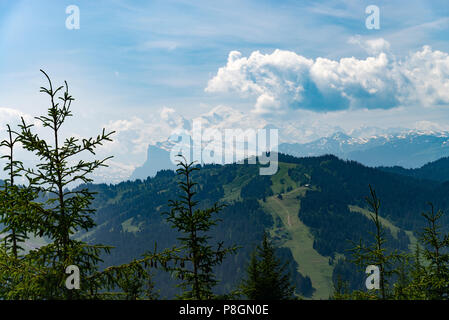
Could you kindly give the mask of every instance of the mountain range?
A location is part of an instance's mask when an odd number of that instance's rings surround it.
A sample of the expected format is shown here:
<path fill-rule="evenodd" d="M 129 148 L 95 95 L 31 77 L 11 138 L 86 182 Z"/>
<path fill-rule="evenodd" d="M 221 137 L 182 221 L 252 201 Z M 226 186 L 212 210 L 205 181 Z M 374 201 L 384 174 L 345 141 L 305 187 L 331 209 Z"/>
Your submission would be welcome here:
<path fill-rule="evenodd" d="M 278 152 L 298 157 L 317 156 L 332 154 L 344 159 L 357 161 L 367 166 L 376 167 L 380 166 L 385 167 L 399 166 L 408 169 L 418 168 L 430 162 L 449 156 L 449 132 L 409 130 L 398 133 L 383 133 L 366 137 L 352 136 L 339 131 L 328 137 L 324 137 L 308 143 L 279 143 Z M 170 161 L 170 146 L 167 142 L 148 146 L 148 153 L 146 162 L 135 170 L 131 176 L 130 180 L 141 179 L 154 176 L 160 170 L 174 168 L 174 164 Z"/>
<path fill-rule="evenodd" d="M 449 132 L 440 132 L 409 130 L 411 131 L 393 134 L 386 134 L 362 138 L 357 138 L 338 132 L 327 138 L 322 138 L 312 142 L 304 144 L 291 144 L 285 143 L 279 145 L 279 152 L 296 156 L 317 156 L 325 154 L 333 154 L 341 158 L 356 161 L 368 166 L 400 166 L 406 168 L 416 168 L 422 166 L 427 163 L 449 155 Z"/>
<path fill-rule="evenodd" d="M 370 168 L 354 161 L 343 160 L 331 155 L 300 158 L 279 153 L 279 171 L 271 176 L 259 176 L 259 165 L 249 164 L 203 165 L 193 178 L 198 183 L 197 198 L 201 207 L 208 207 L 217 201 L 227 205 L 221 213 L 221 222 L 212 230 L 210 243 L 223 241 L 225 245 L 235 244 L 242 247 L 236 255 L 228 258 L 216 271 L 221 284 L 216 288 L 217 293 L 230 292 L 244 276 L 251 252 L 261 240 L 263 232 L 267 230 L 278 251 L 278 255 L 287 262 L 299 295 L 308 298 L 328 298 L 338 277 L 348 282 L 351 288 L 362 288 L 366 275 L 349 263 L 351 242 L 372 241 L 370 234 L 375 230 L 364 198 L 369 195 L 369 184 L 375 189 L 381 201 L 381 217 L 387 240 L 387 248 L 406 250 L 413 247 L 417 240 L 417 234 L 425 225 L 421 213 L 427 210 L 429 201 L 445 212 L 449 211 L 449 182 L 432 175 L 447 159 L 428 164 L 421 170 L 411 171 L 394 168 Z M 88 185 L 91 190 L 97 192 L 93 205 L 97 211 L 95 219 L 98 226 L 87 233 L 78 233 L 77 237 L 92 243 L 104 243 L 115 247 L 111 255 L 104 257 L 104 266 L 123 263 L 153 249 L 156 242 L 159 249 L 172 247 L 180 235 L 168 225 L 162 213 L 168 210 L 167 203 L 180 195 L 178 185 L 179 178 L 172 170 L 161 170 L 155 176 L 140 180 L 123 182 L 115 185 L 99 184 Z M 155 273 L 156 284 L 164 297 L 173 297 L 177 292 L 169 275 L 162 273 Z M 449 221 L 446 215 L 442 221 L 444 226 L 443 231 L 448 231 Z"/>

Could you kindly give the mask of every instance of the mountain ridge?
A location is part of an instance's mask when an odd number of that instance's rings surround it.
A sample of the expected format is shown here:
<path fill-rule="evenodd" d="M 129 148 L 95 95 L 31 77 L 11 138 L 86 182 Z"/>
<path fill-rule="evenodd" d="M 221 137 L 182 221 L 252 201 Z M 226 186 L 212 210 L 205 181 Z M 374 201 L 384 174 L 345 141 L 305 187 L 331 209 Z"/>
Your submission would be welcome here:
<path fill-rule="evenodd" d="M 367 166 L 376 167 L 389 167 L 400 166 L 406 169 L 418 168 L 430 162 L 449 156 L 449 132 L 441 131 L 408 130 L 404 132 L 380 134 L 367 137 L 356 137 L 341 132 L 337 132 L 330 136 L 321 138 L 307 143 L 281 143 L 278 147 L 279 152 L 298 157 L 317 156 L 332 154 L 344 159 L 357 161 Z M 153 177 L 159 170 L 168 169 L 174 169 L 175 165 L 170 161 L 170 144 L 166 142 L 148 146 L 147 159 L 142 166 L 136 168 L 130 177 L 131 180 Z"/>
<path fill-rule="evenodd" d="M 372 185 L 382 202 L 381 217 L 395 228 L 385 230 L 389 247 L 407 250 L 412 242 L 411 233 L 425 225 L 421 213 L 428 209 L 426 202 L 430 201 L 443 210 L 449 210 L 448 192 L 449 183 L 425 182 L 421 179 L 366 166 L 354 161 L 340 159 L 333 155 L 297 158 L 289 155 L 279 154 L 279 170 L 274 176 L 259 176 L 259 164 L 203 165 L 193 178 L 199 184 L 197 197 L 202 207 L 208 207 L 217 201 L 229 205 L 223 210 L 222 221 L 213 231 L 211 241 L 222 241 L 226 244 L 236 243 L 244 246 L 237 256 L 225 261 L 222 267 L 216 270 L 222 284 L 216 289 L 221 293 L 234 287 L 242 277 L 251 252 L 260 240 L 264 230 L 269 230 L 271 237 L 278 248 L 284 248 L 282 256 L 293 265 L 291 272 L 302 296 L 326 298 L 338 276 L 348 280 L 353 288 L 362 286 L 364 274 L 354 270 L 348 260 L 349 241 L 369 241 L 369 234 L 374 231 L 372 223 L 366 215 L 360 213 L 367 209 L 365 198 L 369 193 L 368 185 Z M 88 185 L 97 195 L 92 205 L 97 209 L 96 222 L 98 226 L 83 238 L 93 243 L 107 243 L 117 247 L 105 260 L 105 266 L 119 263 L 137 257 L 157 243 L 159 248 L 172 247 L 178 234 L 165 223 L 161 213 L 167 210 L 167 202 L 179 195 L 178 178 L 172 170 L 161 170 L 155 176 L 143 180 L 127 181 L 114 185 Z M 164 282 L 164 288 L 172 288 L 168 275 L 158 275 L 156 280 Z M 173 296 L 175 291 L 167 289 L 163 294 Z M 272 210 L 279 204 L 287 211 Z M 447 230 L 449 220 L 445 218 L 443 222 Z M 318 263 L 313 269 L 310 263 Z M 312 239 L 307 244 L 303 239 Z"/>
<path fill-rule="evenodd" d="M 398 166 L 390 167 L 379 167 L 379 169 L 384 171 L 389 172 L 395 173 L 412 177 L 425 180 L 431 180 L 441 182 L 449 181 L 449 157 L 444 157 L 437 160 L 428 163 L 418 168 L 412 169 L 406 169 Z"/>

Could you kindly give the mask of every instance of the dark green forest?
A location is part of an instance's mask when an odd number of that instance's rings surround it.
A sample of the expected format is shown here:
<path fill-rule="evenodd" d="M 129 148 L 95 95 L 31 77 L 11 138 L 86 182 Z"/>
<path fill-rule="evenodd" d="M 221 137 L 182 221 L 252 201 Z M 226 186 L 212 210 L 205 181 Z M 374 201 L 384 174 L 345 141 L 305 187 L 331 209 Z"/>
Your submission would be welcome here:
<path fill-rule="evenodd" d="M 302 204 L 297 216 L 310 228 L 314 238 L 314 249 L 334 264 L 333 277 L 335 284 L 339 276 L 349 282 L 350 288 L 361 289 L 364 285 L 365 274 L 350 263 L 352 243 L 361 240 L 369 242 L 375 227 L 368 217 L 350 211 L 349 206 L 354 205 L 367 209 L 365 198 L 369 192 L 368 185 L 372 184 L 382 202 L 381 215 L 400 229 L 394 234 L 389 228 L 384 229 L 388 248 L 408 251 L 411 246 L 410 238 L 405 231 L 419 230 L 427 224 L 421 213 L 427 210 L 429 200 L 444 211 L 449 209 L 447 198 L 449 183 L 431 182 L 369 168 L 354 162 L 343 161 L 333 156 L 298 158 L 279 154 L 280 163 L 295 164 L 295 168 L 288 171 L 288 175 L 298 186 L 307 182 L 311 186 L 304 197 L 296 200 Z M 171 194 L 177 194 L 175 176 L 172 171 L 161 171 L 153 178 L 144 181 L 124 182 L 117 185 L 89 185 L 98 195 L 94 205 L 97 209 L 97 227 L 90 239 L 112 244 L 118 248 L 106 260 L 108 264 L 120 263 L 157 241 L 160 246 L 167 247 L 174 245 L 175 232 L 170 230 L 158 212 L 162 212 Z M 233 201 L 224 201 L 230 205 L 223 210 L 223 222 L 214 229 L 214 239 L 230 243 L 245 244 L 234 257 L 228 259 L 216 272 L 224 280 L 218 288 L 222 294 L 233 287 L 243 275 L 252 249 L 262 238 L 263 230 L 272 228 L 275 221 L 263 208 L 263 199 L 272 195 L 272 180 L 258 176 L 256 165 L 235 164 L 222 166 L 207 165 L 202 167 L 196 178 L 200 185 L 198 196 L 202 199 L 202 205 L 207 206 L 226 197 L 225 187 L 239 183 L 240 193 Z M 310 295 L 309 281 L 296 271 L 298 294 Z M 286 247 L 279 249 L 284 259 L 296 264 Z M 132 233 L 123 228 L 123 222 L 130 220 L 137 227 Z M 444 227 L 448 225 L 448 218 L 443 216 L 441 222 Z M 294 275 L 295 268 L 291 266 Z M 304 178 L 308 174 L 310 179 Z"/>
<path fill-rule="evenodd" d="M 279 154 L 279 170 L 274 176 L 259 176 L 259 164 L 200 165 L 180 159 L 177 171 L 163 170 L 145 180 L 127 181 L 116 184 L 95 184 L 89 175 L 110 159 L 70 162 L 70 158 L 84 154 L 95 155 L 96 148 L 113 139 L 113 132 L 102 131 L 96 138 L 57 140 L 65 121 L 73 121 L 68 83 L 55 89 L 45 73 L 49 85 L 40 89 L 51 100 L 47 114 L 36 118 L 55 136 L 54 141 L 42 140 L 34 131 L 34 127 L 23 120 L 18 128 L 8 128 L 2 146 L 7 150 L 4 169 L 9 178 L 0 183 L 0 215 L 3 239 L 0 249 L 0 298 L 8 299 L 272 299 L 447 299 L 449 288 L 449 237 L 448 198 L 449 180 L 444 178 L 446 158 L 413 171 L 397 168 L 371 168 L 330 155 L 300 158 Z M 381 269 L 381 290 L 366 290 L 366 265 L 378 265 Z M 38 156 L 40 163 L 34 168 L 28 168 L 15 157 L 14 150 L 19 143 L 28 151 Z M 79 266 L 81 287 L 74 290 L 65 287 L 68 265 Z M 280 288 L 275 296 L 267 296 L 270 287 Z M 25 178 L 26 184 L 17 184 L 18 178 Z M 309 245 L 297 239 L 312 239 Z"/>

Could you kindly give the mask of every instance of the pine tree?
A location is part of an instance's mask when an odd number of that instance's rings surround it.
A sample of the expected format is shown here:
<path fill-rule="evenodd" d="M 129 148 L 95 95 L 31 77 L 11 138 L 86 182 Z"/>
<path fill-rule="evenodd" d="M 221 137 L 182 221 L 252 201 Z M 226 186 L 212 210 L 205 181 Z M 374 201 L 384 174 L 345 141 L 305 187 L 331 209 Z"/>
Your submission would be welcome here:
<path fill-rule="evenodd" d="M 247 279 L 243 280 L 241 287 L 241 290 L 244 295 L 250 299 L 255 299 L 260 291 L 259 272 L 258 267 L 257 251 L 255 250 L 251 253 L 251 258 L 247 270 Z"/>
<path fill-rule="evenodd" d="M 20 175 L 21 169 L 23 165 L 22 162 L 16 160 L 14 152 L 18 142 L 18 137 L 16 133 L 12 131 L 9 125 L 7 127 L 8 139 L 4 140 L 0 143 L 0 147 L 6 147 L 8 151 L 2 158 L 8 160 L 4 169 L 9 176 L 0 187 L 0 223 L 4 226 L 0 233 L 4 235 L 0 247 L 0 299 L 17 298 L 16 294 L 13 289 L 18 282 L 17 279 L 22 279 L 24 256 L 23 258 L 24 251 L 23 244 L 28 238 L 28 234 L 33 232 L 33 224 L 34 212 L 31 201 L 37 196 L 31 188 L 17 185 L 16 180 Z"/>
<path fill-rule="evenodd" d="M 180 298 L 187 299 L 201 300 L 215 298 L 212 290 L 218 281 L 215 276 L 214 269 L 217 265 L 221 264 L 226 255 L 236 253 L 237 247 L 235 246 L 224 248 L 222 242 L 218 243 L 215 249 L 208 243 L 211 238 L 208 234 L 212 227 L 217 224 L 220 220 L 212 217 L 220 212 L 223 206 L 216 203 L 210 208 L 204 209 L 198 209 L 199 202 L 194 199 L 196 192 L 197 183 L 193 182 L 192 177 L 193 172 L 199 170 L 193 163 L 188 163 L 183 156 L 182 160 L 178 161 L 178 165 L 177 174 L 183 179 L 179 182 L 179 186 L 183 193 L 180 197 L 180 200 L 169 200 L 170 212 L 165 213 L 168 222 L 182 234 L 178 239 L 183 247 L 179 248 L 185 252 L 185 256 L 180 258 L 180 265 L 170 269 L 181 281 L 180 287 L 184 290 Z"/>
<path fill-rule="evenodd" d="M 88 162 L 81 160 L 76 162 L 75 158 L 85 152 L 95 153 L 95 149 L 107 141 L 111 141 L 110 137 L 114 132 L 106 134 L 104 130 L 97 138 L 83 139 L 81 143 L 77 138 L 71 137 L 62 141 L 61 134 L 62 127 L 68 117 L 72 117 L 71 104 L 74 99 L 69 93 L 67 82 L 62 86 L 54 89 L 51 81 L 47 74 L 41 70 L 49 82 L 49 88 L 41 87 L 40 91 L 47 94 L 51 100 L 47 115 L 36 117 L 43 127 L 49 130 L 53 140 L 53 145 L 32 132 L 33 125 L 26 124 L 22 117 L 19 139 L 25 149 L 35 154 L 40 160 L 35 169 L 24 169 L 26 176 L 32 185 L 42 194 L 46 195 L 47 199 L 38 217 L 40 224 L 39 235 L 49 238 L 52 243 L 40 249 L 38 257 L 34 257 L 44 266 L 51 265 L 51 271 L 48 278 L 42 283 L 49 298 L 71 298 L 75 295 L 81 295 L 83 291 L 67 290 L 64 285 L 66 267 L 70 265 L 77 265 L 85 278 L 89 274 L 97 270 L 96 266 L 101 260 L 99 256 L 102 251 L 109 252 L 110 247 L 89 245 L 71 238 L 74 233 L 81 230 L 87 231 L 94 226 L 92 215 L 94 211 L 90 207 L 94 194 L 85 187 L 77 190 L 71 190 L 67 189 L 79 183 L 87 184 L 93 180 L 88 176 L 100 167 L 105 166 L 105 162 L 110 158 Z M 65 89 L 62 95 L 57 96 L 61 89 Z M 83 283 L 87 288 L 93 284 Z"/>
<path fill-rule="evenodd" d="M 367 266 L 374 265 L 380 269 L 379 293 L 378 295 L 375 291 L 366 293 L 358 291 L 353 291 L 353 298 L 360 299 L 387 299 L 394 298 L 394 295 L 392 291 L 392 286 L 389 282 L 392 276 L 396 276 L 400 275 L 400 268 L 397 267 L 404 264 L 405 255 L 400 253 L 396 250 L 387 253 L 385 233 L 379 216 L 380 202 L 370 184 L 370 197 L 365 198 L 372 211 L 370 217 L 375 225 L 376 231 L 374 235 L 374 243 L 368 246 L 362 243 L 362 241 L 351 250 L 354 257 L 353 263 L 357 265 L 364 271 Z"/>
<path fill-rule="evenodd" d="M 248 299 L 255 300 L 281 300 L 292 299 L 294 296 L 295 287 L 291 284 L 292 282 L 290 275 L 286 272 L 287 268 L 287 264 L 282 264 L 275 254 L 275 249 L 269 241 L 267 233 L 264 234 L 261 248 L 258 246 L 251 256 L 251 260 L 247 270 L 247 279 L 243 280 L 241 287 L 242 292 Z"/>
<path fill-rule="evenodd" d="M 5 234 L 4 240 L 5 250 L 11 253 L 16 260 L 24 249 L 21 245 L 27 238 L 27 233 L 30 227 L 30 215 L 28 201 L 31 201 L 35 196 L 29 188 L 21 188 L 15 183 L 15 179 L 20 177 L 20 169 L 23 164 L 19 161 L 15 160 L 14 151 L 19 139 L 7 124 L 8 139 L 1 142 L 0 146 L 8 148 L 8 153 L 0 158 L 6 159 L 7 163 L 3 170 L 8 173 L 8 177 L 4 182 L 0 189 L 0 201 L 2 205 L 0 208 L 0 221 L 4 226 L 0 233 Z"/>
<path fill-rule="evenodd" d="M 355 258 L 353 262 L 363 268 L 370 264 L 377 265 L 381 271 L 380 276 L 380 295 L 376 292 L 367 292 L 356 290 L 350 293 L 340 288 L 335 288 L 333 299 L 381 299 L 434 300 L 449 299 L 449 234 L 442 234 L 439 222 L 444 213 L 440 210 L 435 211 L 433 204 L 429 203 L 431 210 L 422 214 L 428 224 L 421 233 L 413 253 L 404 252 L 399 254 L 396 250 L 390 253 L 386 253 L 385 244 L 386 240 L 383 234 L 382 227 L 379 217 L 380 202 L 370 186 L 371 198 L 367 200 L 373 210 L 371 217 L 376 226 L 375 243 L 367 247 L 361 243 L 352 249 Z M 387 281 L 396 275 L 396 283 L 392 284 Z"/>
<path fill-rule="evenodd" d="M 104 130 L 98 137 L 80 140 L 71 137 L 61 141 L 61 130 L 67 118 L 72 116 L 70 108 L 73 98 L 69 93 L 67 83 L 63 86 L 54 89 L 51 81 L 47 74 L 41 70 L 48 80 L 49 88 L 42 87 L 40 91 L 50 95 L 50 104 L 47 115 L 35 118 L 50 132 L 53 139 L 52 144 L 31 131 L 34 125 L 27 125 L 22 117 L 19 133 L 13 132 L 8 125 L 9 140 L 2 141 L 1 146 L 9 148 L 9 152 L 5 157 L 8 161 L 6 168 L 10 176 L 0 190 L 0 217 L 5 226 L 4 231 L 8 232 L 4 245 L 0 246 L 0 299 L 139 299 L 143 298 L 154 299 L 153 285 L 149 269 L 159 264 L 166 266 L 169 261 L 179 261 L 179 249 L 173 248 L 158 252 L 156 246 L 153 252 L 146 252 L 141 259 L 136 259 L 126 264 L 108 267 L 99 271 L 100 253 L 108 253 L 112 246 L 94 245 L 74 239 L 72 235 L 81 230 L 88 231 L 95 226 L 93 219 L 95 210 L 90 207 L 96 193 L 89 191 L 87 184 L 92 181 L 90 175 L 100 167 L 106 166 L 105 162 L 111 157 L 95 161 L 74 160 L 88 152 L 95 155 L 95 149 L 111 139 L 112 132 L 106 134 Z M 40 161 L 35 168 L 24 168 L 22 163 L 13 158 L 14 145 L 19 142 L 27 150 L 37 155 Z M 19 244 L 27 238 L 27 233 L 46 238 L 50 243 L 21 255 L 22 249 Z M 65 287 L 66 269 L 69 265 L 76 265 L 80 271 L 81 288 L 77 290 L 70 290 Z M 14 178 L 24 174 L 29 183 L 28 187 L 14 185 Z M 62 89 L 66 89 L 61 96 L 56 96 Z M 74 189 L 69 189 L 79 183 L 82 185 Z"/>
<path fill-rule="evenodd" d="M 442 234 L 439 222 L 444 213 L 441 210 L 435 211 L 433 204 L 429 202 L 430 212 L 421 213 L 426 220 L 427 225 L 421 233 L 419 239 L 423 246 L 424 250 L 422 253 L 423 258 L 426 263 L 420 264 L 420 258 L 421 254 L 418 246 L 416 250 L 416 261 L 414 271 L 414 280 L 410 286 L 415 289 L 414 292 L 419 291 L 421 296 L 426 299 L 449 299 L 449 234 Z"/>
<path fill-rule="evenodd" d="M 416 242 L 415 249 L 413 259 L 413 263 L 410 269 L 410 273 L 409 277 L 410 279 L 409 283 L 405 289 L 407 293 L 407 299 L 416 299 L 421 300 L 426 299 L 426 292 L 423 287 L 425 287 L 424 282 L 425 268 L 422 262 L 422 254 L 420 244 Z"/>

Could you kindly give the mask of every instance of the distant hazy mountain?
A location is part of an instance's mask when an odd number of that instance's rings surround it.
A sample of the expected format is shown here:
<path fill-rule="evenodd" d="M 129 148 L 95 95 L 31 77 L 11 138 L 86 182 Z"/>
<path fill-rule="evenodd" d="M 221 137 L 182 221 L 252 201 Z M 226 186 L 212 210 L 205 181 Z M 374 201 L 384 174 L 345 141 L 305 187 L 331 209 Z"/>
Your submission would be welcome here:
<path fill-rule="evenodd" d="M 143 180 L 149 177 L 154 177 L 158 171 L 165 169 L 175 169 L 176 165 L 173 164 L 170 159 L 170 152 L 166 150 L 162 144 L 158 144 L 156 145 L 149 145 L 147 153 L 147 160 L 142 166 L 135 169 L 130 178 L 132 180 L 140 179 Z"/>
<path fill-rule="evenodd" d="M 319 156 L 327 154 L 332 154 L 344 159 L 353 160 L 368 166 L 376 167 L 381 166 L 387 167 L 400 166 L 404 168 L 418 168 L 428 163 L 449 155 L 449 132 L 413 131 L 393 134 L 379 134 L 368 137 L 357 137 L 338 132 L 329 137 L 324 137 L 308 143 L 280 143 L 279 152 L 297 157 L 314 156 Z M 170 145 L 166 142 L 148 146 L 148 160 L 140 167 L 135 170 L 130 179 L 144 179 L 155 176 L 158 171 L 164 169 L 174 169 L 175 165 L 171 163 L 169 156 Z"/>
<path fill-rule="evenodd" d="M 330 137 L 322 138 L 312 142 L 303 144 L 292 144 L 284 143 L 279 145 L 279 152 L 296 156 L 317 156 L 327 154 L 333 154 L 345 159 L 357 161 L 368 166 L 401 166 L 405 168 L 416 168 L 422 166 L 427 163 L 449 155 L 449 133 L 445 132 L 436 133 L 432 132 L 409 131 L 405 133 L 393 134 L 374 136 L 367 138 L 358 138 L 352 137 L 340 132 L 336 133 Z"/>

